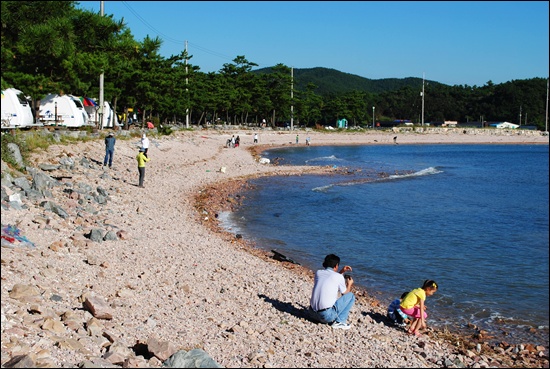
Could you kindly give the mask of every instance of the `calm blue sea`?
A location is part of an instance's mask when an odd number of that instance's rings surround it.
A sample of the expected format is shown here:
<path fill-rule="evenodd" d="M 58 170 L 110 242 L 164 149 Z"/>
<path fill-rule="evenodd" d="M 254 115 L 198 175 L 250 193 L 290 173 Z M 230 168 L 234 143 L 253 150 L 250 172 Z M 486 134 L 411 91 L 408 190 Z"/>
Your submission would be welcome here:
<path fill-rule="evenodd" d="M 487 330 L 499 340 L 512 341 L 525 339 L 530 327 L 536 327 L 548 346 L 549 302 L 549 145 L 371 145 L 367 146 L 294 146 L 266 151 L 263 156 L 288 165 L 329 165 L 342 171 L 337 175 L 310 175 L 260 178 L 252 181 L 256 189 L 247 193 L 242 207 L 234 213 L 226 214 L 224 224 L 230 230 L 256 242 L 257 246 L 266 250 L 274 249 L 313 270 L 320 268 L 325 255 L 331 253 L 339 254 L 342 265 L 352 265 L 355 282 L 387 304 L 404 292 L 420 286 L 425 279 L 435 279 L 439 286 L 438 292 L 428 299 L 429 324 L 453 330 L 463 328 L 470 322 Z"/>

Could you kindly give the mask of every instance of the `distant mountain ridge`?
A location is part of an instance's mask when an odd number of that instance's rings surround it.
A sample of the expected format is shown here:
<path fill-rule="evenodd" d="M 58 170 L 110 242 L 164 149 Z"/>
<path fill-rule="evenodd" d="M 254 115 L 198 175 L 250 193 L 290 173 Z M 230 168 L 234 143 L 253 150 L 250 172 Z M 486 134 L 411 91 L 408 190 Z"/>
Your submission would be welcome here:
<path fill-rule="evenodd" d="M 363 91 L 375 94 L 398 90 L 404 87 L 418 88 L 420 92 L 422 85 L 422 78 L 413 77 L 399 78 L 370 79 L 356 75 L 343 72 L 333 69 L 321 67 L 313 68 L 294 68 L 293 71 L 296 89 L 304 91 L 308 83 L 314 83 L 317 87 L 316 93 L 321 95 L 340 94 L 350 92 L 354 90 Z M 272 66 L 251 71 L 254 73 L 272 73 Z M 425 83 L 429 82 L 432 84 L 442 84 L 438 82 L 425 80 Z"/>

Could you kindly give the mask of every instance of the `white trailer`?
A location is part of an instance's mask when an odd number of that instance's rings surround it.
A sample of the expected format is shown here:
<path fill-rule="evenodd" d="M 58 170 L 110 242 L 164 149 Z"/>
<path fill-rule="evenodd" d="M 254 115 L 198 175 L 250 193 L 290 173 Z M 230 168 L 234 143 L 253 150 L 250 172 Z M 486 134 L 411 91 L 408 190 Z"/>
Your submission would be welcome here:
<path fill-rule="evenodd" d="M 76 128 L 86 126 L 93 126 L 93 122 L 89 120 L 88 114 L 79 98 L 69 94 L 66 95 L 50 94 L 40 100 L 38 117 L 40 122 L 44 124 L 44 126 L 57 126 L 71 128 Z"/>
<path fill-rule="evenodd" d="M 2 90 L 1 101 L 1 129 L 25 128 L 41 124 L 35 124 L 35 120 L 32 112 L 31 105 L 21 90 L 13 88 L 9 88 L 5 90 Z"/>

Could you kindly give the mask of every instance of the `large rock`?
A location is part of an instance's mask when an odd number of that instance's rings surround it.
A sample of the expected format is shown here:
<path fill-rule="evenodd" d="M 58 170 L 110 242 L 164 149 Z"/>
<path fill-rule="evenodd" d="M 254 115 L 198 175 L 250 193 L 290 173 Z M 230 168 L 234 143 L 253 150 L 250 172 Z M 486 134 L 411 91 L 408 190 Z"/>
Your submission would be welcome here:
<path fill-rule="evenodd" d="M 10 297 L 17 300 L 24 301 L 30 298 L 40 295 L 40 293 L 39 289 L 35 286 L 31 285 L 19 284 L 15 284 L 9 294 Z"/>
<path fill-rule="evenodd" d="M 92 294 L 86 298 L 83 304 L 84 308 L 90 312 L 95 318 L 109 320 L 113 318 L 113 313 L 111 308 L 103 298 L 94 294 Z"/>
<path fill-rule="evenodd" d="M 176 368 L 224 368 L 216 362 L 204 351 L 200 349 L 194 349 L 187 352 L 183 350 L 178 351 L 169 358 L 163 363 L 163 367 Z"/>
<path fill-rule="evenodd" d="M 20 167 L 24 167 L 23 157 L 22 156 L 18 145 L 14 143 L 8 143 L 7 146 L 8 152 L 9 150 L 10 155 L 18 166 Z"/>

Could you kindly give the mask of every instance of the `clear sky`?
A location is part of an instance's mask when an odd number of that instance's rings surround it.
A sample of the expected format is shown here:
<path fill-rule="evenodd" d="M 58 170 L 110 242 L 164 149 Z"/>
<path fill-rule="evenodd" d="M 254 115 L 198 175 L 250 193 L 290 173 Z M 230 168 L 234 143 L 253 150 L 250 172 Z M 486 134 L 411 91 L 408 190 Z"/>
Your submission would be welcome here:
<path fill-rule="evenodd" d="M 549 1 L 284 1 L 104 1 L 104 15 L 113 15 L 116 20 L 123 19 L 136 40 L 141 41 L 148 35 L 162 39 L 161 55 L 167 57 L 181 53 L 187 40 L 191 64 L 199 67 L 202 72 L 217 72 L 239 55 L 259 65 L 253 69 L 273 66 L 280 63 L 293 68 L 325 67 L 372 79 L 417 77 L 452 85 L 484 86 L 488 81 L 498 84 L 518 79 L 547 78 L 549 74 Z M 100 1 L 82 1 L 78 7 L 100 13 Z"/>

